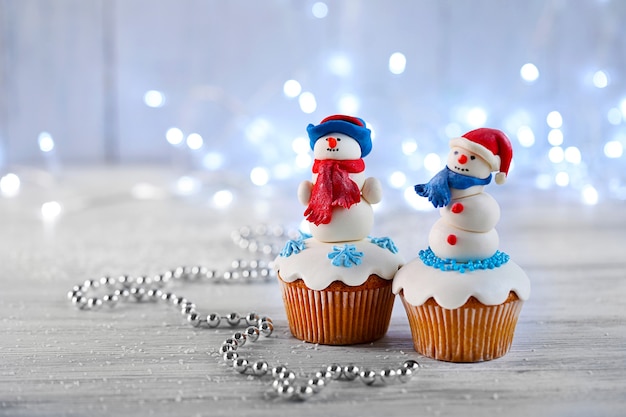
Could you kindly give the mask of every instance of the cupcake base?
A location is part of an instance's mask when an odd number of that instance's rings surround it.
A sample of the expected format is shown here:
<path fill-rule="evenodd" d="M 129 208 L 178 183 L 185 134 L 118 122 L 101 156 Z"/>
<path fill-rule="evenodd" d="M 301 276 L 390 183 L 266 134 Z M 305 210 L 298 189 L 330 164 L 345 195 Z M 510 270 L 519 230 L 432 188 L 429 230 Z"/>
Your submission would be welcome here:
<path fill-rule="evenodd" d="M 474 297 L 470 297 L 467 302 L 460 307 L 453 309 L 446 309 L 440 306 L 433 298 L 429 298 L 425 303 L 419 306 L 414 306 L 406 301 L 402 291 L 400 296 L 408 316 L 415 350 L 425 356 L 439 360 L 453 362 L 475 362 L 491 360 L 506 355 L 512 343 L 514 332 L 523 302 L 512 290 L 503 304 L 487 305 L 481 303 Z"/>
<path fill-rule="evenodd" d="M 392 291 L 392 281 L 383 279 L 376 275 L 370 275 L 363 285 L 350 286 L 338 281 L 332 282 L 327 288 L 320 290 L 313 290 L 307 287 L 301 278 L 291 282 L 286 282 L 281 279 L 279 270 L 278 276 L 290 329 L 295 338 L 312 343 L 331 345 L 345 345 L 371 342 L 384 336 L 389 326 L 395 296 Z"/>

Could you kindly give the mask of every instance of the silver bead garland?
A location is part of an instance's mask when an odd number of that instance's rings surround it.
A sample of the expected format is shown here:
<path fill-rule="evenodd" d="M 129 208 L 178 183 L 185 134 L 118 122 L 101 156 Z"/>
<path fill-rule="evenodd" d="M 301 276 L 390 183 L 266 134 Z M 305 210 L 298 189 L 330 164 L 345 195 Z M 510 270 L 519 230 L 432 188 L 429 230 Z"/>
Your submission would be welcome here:
<path fill-rule="evenodd" d="M 131 277 L 125 274 L 116 278 L 107 276 L 94 280 L 87 280 L 71 289 L 67 295 L 73 305 L 82 310 L 96 310 L 104 306 L 114 307 L 120 302 L 132 301 L 161 303 L 177 308 L 191 326 L 198 328 L 216 328 L 220 326 L 237 327 L 244 323 L 246 328 L 225 339 L 217 351 L 222 355 L 222 360 L 240 374 L 258 377 L 271 377 L 272 382 L 268 397 L 290 400 L 307 400 L 322 391 L 332 381 L 359 381 L 367 385 L 384 385 L 396 382 L 407 383 L 420 367 L 416 360 L 407 360 L 397 369 L 388 368 L 381 370 L 362 369 L 354 364 L 343 365 L 331 364 L 308 376 L 298 376 L 292 371 L 281 365 L 271 367 L 265 360 L 252 361 L 240 355 L 240 349 L 248 342 L 257 342 L 261 335 L 269 338 L 275 329 L 272 319 L 253 312 L 242 315 L 234 311 L 225 315 L 214 312 L 206 314 L 200 313 L 193 302 L 166 290 L 169 284 L 176 281 L 202 281 L 215 283 L 248 282 L 259 280 L 268 281 L 276 277 L 270 263 L 259 259 L 250 261 L 234 260 L 229 269 L 221 273 L 203 266 L 181 266 L 152 277 L 146 276 Z M 284 239 L 287 235 L 282 227 L 270 227 L 263 225 L 254 228 L 244 227 L 232 233 L 231 238 L 236 245 L 253 253 L 273 258 L 279 251 L 280 246 L 270 240 Z"/>

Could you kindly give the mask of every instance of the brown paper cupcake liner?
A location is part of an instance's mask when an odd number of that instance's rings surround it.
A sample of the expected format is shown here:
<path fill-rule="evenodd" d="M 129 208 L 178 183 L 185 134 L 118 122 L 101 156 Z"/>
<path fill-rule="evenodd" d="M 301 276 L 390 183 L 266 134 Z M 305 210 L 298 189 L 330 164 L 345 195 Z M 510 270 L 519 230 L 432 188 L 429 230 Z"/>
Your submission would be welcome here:
<path fill-rule="evenodd" d="M 345 345 L 371 342 L 380 338 L 386 333 L 390 322 L 394 299 L 391 280 L 385 280 L 372 274 L 363 285 L 352 287 L 337 281 L 323 290 L 308 289 L 301 279 L 288 283 L 279 278 L 289 325 L 291 332 L 296 338 L 312 343 L 332 345 Z"/>
<path fill-rule="evenodd" d="M 440 306 L 431 298 L 420 306 L 414 306 L 407 302 L 401 292 L 401 298 L 409 320 L 415 350 L 425 356 L 444 361 L 457 362 L 475 362 L 491 360 L 502 356 L 508 352 L 513 340 L 514 332 L 523 303 L 513 291 L 504 303 L 492 306 L 482 304 L 476 298 L 472 297 L 461 307 L 454 309 L 446 309 Z"/>

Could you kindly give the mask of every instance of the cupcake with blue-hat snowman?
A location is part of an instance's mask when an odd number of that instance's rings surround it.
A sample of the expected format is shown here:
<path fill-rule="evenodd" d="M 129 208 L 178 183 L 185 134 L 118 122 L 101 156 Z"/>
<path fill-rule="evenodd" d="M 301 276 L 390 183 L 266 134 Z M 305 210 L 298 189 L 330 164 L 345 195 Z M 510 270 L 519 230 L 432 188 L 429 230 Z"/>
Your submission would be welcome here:
<path fill-rule="evenodd" d="M 305 207 L 304 215 L 311 233 L 302 233 L 298 239 L 288 241 L 274 263 L 283 295 L 283 299 L 291 332 L 298 339 L 313 343 L 340 345 L 370 342 L 384 336 L 389 324 L 394 298 L 391 288 L 392 279 L 403 262 L 393 241 L 387 237 L 370 237 L 374 219 L 372 205 L 382 201 L 382 186 L 376 178 L 366 176 L 364 159 L 372 149 L 371 131 L 361 118 L 343 115 L 331 115 L 316 125 L 310 124 L 307 129 L 314 158 L 311 180 L 302 181 L 296 196 Z"/>

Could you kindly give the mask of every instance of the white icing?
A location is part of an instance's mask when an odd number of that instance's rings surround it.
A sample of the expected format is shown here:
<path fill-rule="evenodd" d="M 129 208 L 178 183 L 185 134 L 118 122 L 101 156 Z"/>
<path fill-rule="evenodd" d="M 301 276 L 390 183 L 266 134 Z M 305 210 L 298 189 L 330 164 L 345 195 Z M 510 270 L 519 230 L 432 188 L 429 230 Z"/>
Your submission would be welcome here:
<path fill-rule="evenodd" d="M 353 205 L 348 209 L 340 207 L 334 207 L 332 210 L 332 219 L 330 223 L 317 225 L 308 222 L 311 234 L 318 240 L 325 242 L 332 243 L 360 240 L 368 236 L 373 226 L 374 220 L 374 215 L 373 210 L 368 202 L 363 200 Z"/>
<path fill-rule="evenodd" d="M 403 266 L 396 275 L 393 282 L 393 293 L 398 294 L 402 289 L 405 300 L 415 306 L 421 305 L 432 297 L 442 307 L 448 309 L 460 308 L 472 295 L 485 305 L 497 305 L 503 303 L 507 298 L 510 291 L 514 291 L 521 300 L 528 300 L 530 293 L 530 282 L 526 274 L 517 264 L 510 260 L 496 269 L 479 269 L 462 273 L 458 271 L 443 271 L 424 264 L 421 259 L 417 258 Z"/>
<path fill-rule="evenodd" d="M 402 257 L 398 254 L 372 243 L 367 238 L 358 241 L 335 243 L 322 242 L 314 238 L 304 239 L 305 249 L 298 253 L 294 253 L 287 257 L 279 256 L 274 260 L 274 269 L 279 273 L 282 280 L 290 283 L 301 278 L 309 289 L 320 290 L 327 288 L 333 281 L 340 281 L 350 286 L 362 285 L 373 273 L 386 280 L 391 280 L 403 263 Z M 361 265 L 353 265 L 351 267 L 333 266 L 332 261 L 327 255 L 332 252 L 334 247 L 342 248 L 345 243 L 356 246 L 356 251 L 363 252 Z"/>
<path fill-rule="evenodd" d="M 494 228 L 486 232 L 471 232 L 454 227 L 447 222 L 445 218 L 440 218 L 432 227 L 429 234 L 429 245 L 434 253 L 439 257 L 443 259 L 454 259 L 463 262 L 471 260 L 485 259 L 494 255 L 499 246 L 499 237 L 497 232 Z M 452 245 L 448 240 L 451 235 L 456 236 L 456 242 Z"/>
<path fill-rule="evenodd" d="M 449 205 L 440 209 L 441 216 L 449 225 L 471 232 L 486 232 L 494 228 L 500 219 L 500 209 L 498 204 L 494 198 L 488 193 L 483 192 L 461 198 L 452 199 Z"/>

